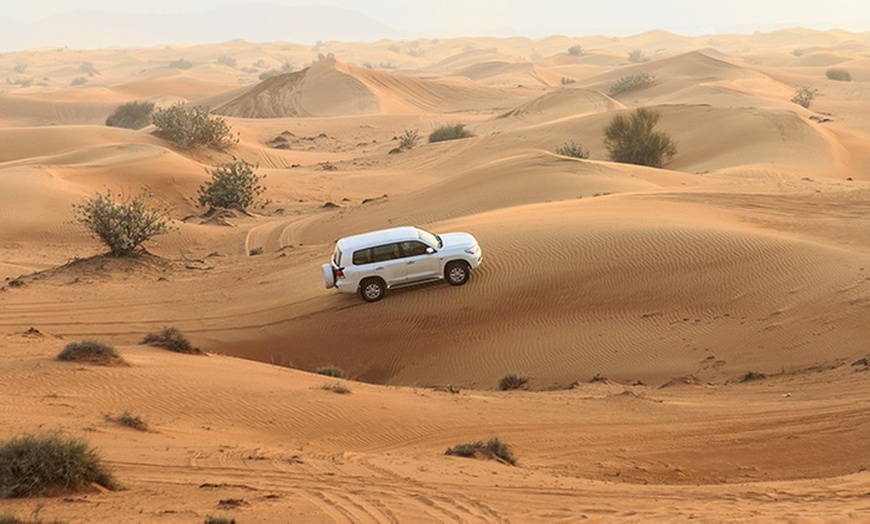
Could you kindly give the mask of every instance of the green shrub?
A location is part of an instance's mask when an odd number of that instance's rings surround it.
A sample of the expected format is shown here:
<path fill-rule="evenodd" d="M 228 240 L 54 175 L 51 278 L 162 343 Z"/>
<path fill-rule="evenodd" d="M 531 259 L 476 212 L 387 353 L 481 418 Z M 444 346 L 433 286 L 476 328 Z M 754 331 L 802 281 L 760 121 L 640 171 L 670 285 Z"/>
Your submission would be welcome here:
<path fill-rule="evenodd" d="M 649 60 L 644 54 L 642 50 L 638 49 L 635 49 L 629 52 L 628 57 L 629 62 L 634 63 L 641 63 L 649 61 Z"/>
<path fill-rule="evenodd" d="M 497 437 L 493 437 L 489 441 L 485 442 L 479 441 L 472 443 L 459 444 L 449 448 L 445 451 L 445 455 L 465 457 L 479 457 L 489 459 L 496 459 L 504 462 L 510 465 L 516 465 L 516 460 L 509 445 L 500 441 Z"/>
<path fill-rule="evenodd" d="M 613 161 L 655 167 L 660 167 L 676 154 L 676 146 L 674 142 L 666 133 L 653 130 L 661 115 L 657 111 L 644 108 L 638 108 L 629 115 L 616 115 L 605 130 L 605 144 Z"/>
<path fill-rule="evenodd" d="M 266 188 L 258 183 L 264 178 L 254 172 L 255 166 L 245 161 L 234 161 L 220 165 L 211 172 L 212 180 L 205 182 L 199 189 L 199 201 L 200 205 L 212 208 L 235 209 L 242 211 L 255 204 Z"/>
<path fill-rule="evenodd" d="M 117 489 L 118 485 L 108 468 L 104 466 L 96 453 L 85 441 L 66 436 L 59 433 L 28 435 L 14 438 L 0 444 L 0 498 L 12 498 L 38 496 L 48 496 L 77 491 L 90 488 L 92 482 L 110 489 Z"/>
<path fill-rule="evenodd" d="M 173 61 L 169 63 L 169 67 L 185 70 L 192 68 L 193 64 L 189 61 L 184 59 L 179 59 Z"/>
<path fill-rule="evenodd" d="M 237 62 L 235 58 L 225 55 L 223 55 L 218 58 L 218 63 L 227 66 L 231 68 L 236 68 Z"/>
<path fill-rule="evenodd" d="M 833 80 L 838 81 L 849 82 L 853 79 L 849 71 L 845 69 L 835 68 L 831 68 L 826 71 L 827 78 Z"/>
<path fill-rule="evenodd" d="M 113 417 L 109 415 L 104 415 L 104 419 L 108 422 L 116 423 L 129 428 L 144 432 L 149 431 L 149 426 L 141 417 L 133 415 L 126 411 L 117 417 Z"/>
<path fill-rule="evenodd" d="M 76 221 L 82 224 L 97 238 L 110 248 L 112 256 L 132 256 L 144 251 L 142 244 L 155 236 L 169 232 L 172 228 L 169 224 L 168 209 L 164 206 L 154 203 L 153 194 L 144 188 L 137 197 L 123 198 L 114 195 L 109 191 L 105 194 L 100 194 L 73 206 Z"/>
<path fill-rule="evenodd" d="M 573 45 L 568 48 L 568 54 L 571 56 L 580 56 L 584 54 L 584 50 L 582 46 L 578 45 Z"/>
<path fill-rule="evenodd" d="M 106 126 L 118 127 L 137 130 L 145 127 L 151 124 L 152 116 L 155 105 L 153 102 L 141 101 L 143 102 L 135 101 L 121 104 L 110 114 L 106 121 Z"/>
<path fill-rule="evenodd" d="M 450 140 L 461 139 L 475 136 L 472 132 L 466 129 L 464 124 L 457 124 L 452 126 L 448 125 L 442 126 L 434 130 L 430 135 L 428 139 L 430 143 Z"/>
<path fill-rule="evenodd" d="M 410 149 L 414 147 L 420 139 L 419 135 L 418 130 L 408 130 L 406 129 L 398 138 L 401 149 Z"/>
<path fill-rule="evenodd" d="M 500 379 L 499 384 L 499 390 L 504 391 L 518 389 L 522 388 L 529 381 L 529 377 L 524 376 L 520 376 L 516 374 L 507 374 Z"/>
<path fill-rule="evenodd" d="M 805 87 L 796 90 L 794 95 L 790 101 L 799 105 L 805 108 L 809 108 L 812 104 L 814 100 L 818 93 L 818 89 L 812 89 Z"/>
<path fill-rule="evenodd" d="M 108 344 L 93 340 L 85 340 L 80 342 L 72 342 L 66 345 L 61 352 L 57 355 L 57 359 L 65 361 L 82 362 L 87 362 L 98 365 L 116 365 L 125 363 L 120 354 L 116 351 L 114 347 Z"/>
<path fill-rule="evenodd" d="M 190 354 L 203 354 L 203 351 L 191 345 L 187 338 L 177 328 L 171 327 L 165 327 L 160 331 L 148 333 L 139 343 L 166 349 L 176 352 Z"/>
<path fill-rule="evenodd" d="M 585 159 L 589 159 L 589 151 L 583 149 L 581 145 L 576 143 L 572 140 L 568 142 L 566 142 L 555 150 L 555 153 L 560 155 L 574 158 Z"/>
<path fill-rule="evenodd" d="M 566 77 L 562 77 L 561 80 L 561 84 L 564 85 L 568 85 L 576 83 L 576 80 L 571 78 Z"/>
<path fill-rule="evenodd" d="M 608 95 L 613 97 L 625 92 L 650 87 L 654 82 L 657 75 L 645 72 L 626 76 L 619 79 L 608 87 Z"/>
<path fill-rule="evenodd" d="M 223 118 L 211 115 L 208 108 L 201 106 L 188 107 L 181 103 L 172 106 L 160 109 L 155 112 L 152 119 L 156 127 L 158 135 L 172 142 L 181 150 L 189 150 L 198 147 L 206 147 L 218 150 L 225 150 L 238 142 L 238 138 L 233 135 L 231 130 Z"/>
<path fill-rule="evenodd" d="M 347 376 L 344 370 L 336 366 L 326 366 L 318 368 L 314 371 L 318 374 L 331 377 L 344 379 L 348 377 Z"/>

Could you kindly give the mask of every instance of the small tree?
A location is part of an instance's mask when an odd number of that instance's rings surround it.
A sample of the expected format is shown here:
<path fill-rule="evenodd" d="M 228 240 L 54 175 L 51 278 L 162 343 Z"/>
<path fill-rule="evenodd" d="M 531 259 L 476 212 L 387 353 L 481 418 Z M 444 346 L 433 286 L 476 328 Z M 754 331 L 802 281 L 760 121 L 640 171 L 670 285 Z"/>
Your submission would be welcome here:
<path fill-rule="evenodd" d="M 818 89 L 812 89 L 805 87 L 796 90 L 794 95 L 790 101 L 799 105 L 805 108 L 809 108 L 812 104 L 814 100 L 818 93 Z"/>
<path fill-rule="evenodd" d="M 674 142 L 666 133 L 653 130 L 661 115 L 657 111 L 644 108 L 638 108 L 628 116 L 624 115 L 616 115 L 605 130 L 605 145 L 608 149 L 611 159 L 618 162 L 656 167 L 660 167 L 676 154 L 676 146 Z"/>
<path fill-rule="evenodd" d="M 155 105 L 153 102 L 141 101 L 143 102 L 135 101 L 119 105 L 109 116 L 106 121 L 106 126 L 118 127 L 130 129 L 140 129 L 150 125 Z"/>
<path fill-rule="evenodd" d="M 578 45 L 573 45 L 568 48 L 568 54 L 571 56 L 581 56 L 584 54 L 584 50 L 582 46 Z"/>
<path fill-rule="evenodd" d="M 128 198 L 117 196 L 108 191 L 73 206 L 76 220 L 87 228 L 97 238 L 110 248 L 112 256 L 132 256 L 144 251 L 142 244 L 153 237 L 170 231 L 168 208 L 154 202 L 153 193 L 144 188 L 136 197 Z"/>
<path fill-rule="evenodd" d="M 828 79 L 838 81 L 849 82 L 852 80 L 852 76 L 848 70 L 839 68 L 831 68 L 826 71 L 826 75 Z"/>
<path fill-rule="evenodd" d="M 589 151 L 583 149 L 581 145 L 576 143 L 572 140 L 567 142 L 566 142 L 555 150 L 555 153 L 560 155 L 574 158 L 585 159 L 589 159 Z"/>
<path fill-rule="evenodd" d="M 263 177 L 254 172 L 255 166 L 243 160 L 233 160 L 235 161 L 220 165 L 211 172 L 212 180 L 204 183 L 199 189 L 199 201 L 200 205 L 212 208 L 236 209 L 242 211 L 253 205 L 266 188 L 259 184 Z"/>
<path fill-rule="evenodd" d="M 152 119 L 156 127 L 158 135 L 171 141 L 182 150 L 188 150 L 198 147 L 206 147 L 218 150 L 225 150 L 238 142 L 238 138 L 233 135 L 231 130 L 223 118 L 211 115 L 208 108 L 201 106 L 189 107 L 179 103 L 172 106 L 160 109 L 155 112 Z"/>

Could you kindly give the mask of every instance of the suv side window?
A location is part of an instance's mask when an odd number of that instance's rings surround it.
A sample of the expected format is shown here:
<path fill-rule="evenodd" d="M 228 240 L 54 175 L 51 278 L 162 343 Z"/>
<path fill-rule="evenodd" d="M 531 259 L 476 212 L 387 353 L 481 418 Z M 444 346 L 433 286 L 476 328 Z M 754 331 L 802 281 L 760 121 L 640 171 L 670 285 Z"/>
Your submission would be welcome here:
<path fill-rule="evenodd" d="M 372 257 L 371 248 L 359 250 L 354 252 L 352 261 L 354 265 L 362 265 L 367 264 L 373 262 Z"/>
<path fill-rule="evenodd" d="M 375 262 L 388 261 L 394 259 L 400 258 L 401 256 L 399 245 L 394 243 L 381 246 L 378 246 L 371 248 L 371 262 Z"/>
<path fill-rule="evenodd" d="M 423 255 L 427 254 L 427 249 L 430 247 L 421 242 L 417 241 L 407 241 L 401 243 L 401 247 L 402 251 L 404 257 L 411 257 L 416 256 Z"/>

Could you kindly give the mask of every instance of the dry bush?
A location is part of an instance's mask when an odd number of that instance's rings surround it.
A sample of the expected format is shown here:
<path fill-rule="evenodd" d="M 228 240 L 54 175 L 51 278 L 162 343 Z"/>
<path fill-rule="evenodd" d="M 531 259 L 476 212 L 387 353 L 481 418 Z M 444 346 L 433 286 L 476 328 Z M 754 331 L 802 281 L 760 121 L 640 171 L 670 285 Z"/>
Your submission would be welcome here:
<path fill-rule="evenodd" d="M 503 391 L 519 389 L 526 385 L 529 381 L 529 377 L 511 373 L 502 377 L 499 382 L 499 389 Z"/>
<path fill-rule="evenodd" d="M 336 366 L 331 365 L 318 368 L 314 371 L 318 374 L 335 378 L 339 378 L 343 379 L 348 378 L 344 370 Z"/>
<path fill-rule="evenodd" d="M 582 46 L 578 45 L 573 45 L 568 48 L 568 54 L 571 56 L 582 56 L 584 53 L 584 49 Z"/>
<path fill-rule="evenodd" d="M 445 455 L 448 455 L 473 458 L 476 457 L 499 460 L 511 465 L 516 465 L 516 460 L 509 446 L 496 437 L 492 437 L 488 442 L 479 441 L 472 443 L 459 444 L 449 448 L 445 451 Z"/>
<path fill-rule="evenodd" d="M 628 57 L 629 62 L 634 63 L 641 63 L 649 61 L 649 60 L 644 54 L 642 50 L 638 49 L 635 49 L 629 52 Z"/>
<path fill-rule="evenodd" d="M 410 149 L 414 147 L 418 142 L 420 137 L 417 129 L 411 130 L 405 129 L 402 134 L 398 136 L 399 143 L 400 149 Z"/>
<path fill-rule="evenodd" d="M 108 422 L 116 423 L 123 426 L 140 431 L 145 432 L 149 431 L 149 425 L 139 416 L 132 415 L 127 410 L 117 417 L 113 417 L 107 414 L 103 415 L 105 420 Z"/>
<path fill-rule="evenodd" d="M 154 202 L 153 194 L 144 188 L 139 194 L 131 198 L 115 195 L 110 191 L 98 195 L 79 204 L 74 205 L 75 220 L 83 225 L 97 238 L 110 248 L 112 256 L 131 256 L 139 254 L 144 251 L 142 244 L 155 236 L 169 232 L 172 228 L 169 224 L 169 211 L 167 207 Z"/>
<path fill-rule="evenodd" d="M 58 360 L 77 362 L 85 362 L 97 365 L 122 365 L 126 363 L 113 346 L 94 340 L 85 340 L 80 342 L 72 342 L 66 345 L 63 349 L 57 356 Z"/>
<path fill-rule="evenodd" d="M 658 122 L 660 115 L 657 111 L 644 108 L 638 108 L 629 115 L 616 115 L 605 130 L 605 144 L 613 161 L 655 167 L 662 167 L 664 163 L 676 154 L 676 145 L 667 133 L 653 130 Z"/>
<path fill-rule="evenodd" d="M 656 75 L 652 73 L 648 73 L 644 72 L 626 76 L 619 79 L 608 87 L 608 95 L 612 97 L 616 96 L 622 93 L 634 90 L 646 88 L 652 85 L 655 81 Z"/>
<path fill-rule="evenodd" d="M 245 212 L 247 208 L 256 204 L 265 187 L 259 184 L 264 177 L 253 172 L 258 167 L 243 160 L 239 161 L 234 159 L 234 161 L 219 165 L 211 173 L 212 179 L 201 185 L 198 191 L 200 205 L 209 207 L 213 209 L 234 209 Z"/>
<path fill-rule="evenodd" d="M 475 136 L 471 131 L 465 129 L 465 124 L 457 124 L 455 125 L 447 125 L 436 128 L 430 135 L 428 139 L 429 143 L 467 138 Z"/>
<path fill-rule="evenodd" d="M 852 77 L 849 71 L 845 69 L 837 68 L 831 68 L 826 71 L 827 78 L 832 80 L 839 81 L 848 82 L 852 81 Z"/>
<path fill-rule="evenodd" d="M 202 350 L 193 346 L 183 334 L 177 328 L 171 327 L 166 327 L 159 331 L 146 334 L 140 343 L 169 350 L 180 353 L 191 354 L 205 354 Z"/>
<path fill-rule="evenodd" d="M 321 389 L 325 390 L 332 391 L 339 394 L 347 394 L 351 393 L 350 387 L 344 384 L 337 382 L 329 382 L 331 383 L 326 383 L 321 386 Z"/>
<path fill-rule="evenodd" d="M 39 496 L 49 496 L 89 489 L 92 483 L 111 489 L 117 489 L 118 485 L 110 471 L 102 462 L 98 455 L 85 441 L 66 436 L 59 433 L 25 435 L 0 443 L 0 498 L 13 498 Z"/>
<path fill-rule="evenodd" d="M 554 152 L 559 155 L 575 158 L 584 159 L 589 159 L 589 151 L 583 149 L 581 144 L 578 144 L 571 140 L 558 147 Z"/>
<path fill-rule="evenodd" d="M 179 59 L 170 62 L 169 67 L 185 70 L 189 69 L 193 67 L 193 63 L 185 59 Z"/>
<path fill-rule="evenodd" d="M 119 105 L 106 119 L 107 126 L 124 128 L 138 130 L 150 125 L 155 106 L 154 102 L 142 101 L 134 101 Z"/>
<path fill-rule="evenodd" d="M 796 90 L 794 95 L 790 101 L 799 105 L 805 108 L 809 108 L 818 94 L 818 90 L 805 87 Z"/>

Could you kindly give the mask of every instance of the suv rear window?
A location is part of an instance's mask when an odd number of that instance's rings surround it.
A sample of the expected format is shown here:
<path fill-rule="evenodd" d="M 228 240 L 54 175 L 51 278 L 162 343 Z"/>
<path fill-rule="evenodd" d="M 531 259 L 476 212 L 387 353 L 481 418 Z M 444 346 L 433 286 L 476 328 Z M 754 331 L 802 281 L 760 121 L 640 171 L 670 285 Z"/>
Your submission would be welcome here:
<path fill-rule="evenodd" d="M 372 262 L 371 257 L 371 249 L 365 249 L 354 252 L 352 261 L 354 265 L 362 265 L 367 264 Z"/>

